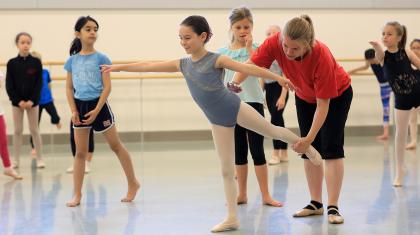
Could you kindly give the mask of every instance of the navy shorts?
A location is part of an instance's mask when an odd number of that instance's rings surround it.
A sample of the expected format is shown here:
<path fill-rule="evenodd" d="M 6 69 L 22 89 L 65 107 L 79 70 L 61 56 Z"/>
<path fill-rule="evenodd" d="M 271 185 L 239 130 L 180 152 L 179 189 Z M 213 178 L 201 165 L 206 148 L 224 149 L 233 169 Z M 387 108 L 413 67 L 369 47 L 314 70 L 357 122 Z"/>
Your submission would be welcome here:
<path fill-rule="evenodd" d="M 352 87 L 350 86 L 340 96 L 330 100 L 329 110 L 325 121 L 312 144 L 314 148 L 318 150 L 324 160 L 344 158 L 344 135 L 345 125 L 350 108 L 353 95 Z M 308 134 L 311 127 L 316 108 L 316 104 L 309 103 L 296 96 L 296 106 L 299 125 L 301 136 L 305 136 Z M 307 159 L 305 155 L 301 157 Z"/>
<path fill-rule="evenodd" d="M 108 101 L 106 101 L 93 123 L 86 125 L 82 124 L 78 125 L 72 124 L 75 129 L 89 128 L 93 128 L 96 132 L 105 132 L 115 124 L 114 116 L 110 107 L 108 103 Z M 87 101 L 84 101 L 76 99 L 75 100 L 76 107 L 79 114 L 79 117 L 80 121 L 87 119 L 84 115 L 93 110 L 94 110 L 99 100 L 99 98 L 96 99 Z"/>

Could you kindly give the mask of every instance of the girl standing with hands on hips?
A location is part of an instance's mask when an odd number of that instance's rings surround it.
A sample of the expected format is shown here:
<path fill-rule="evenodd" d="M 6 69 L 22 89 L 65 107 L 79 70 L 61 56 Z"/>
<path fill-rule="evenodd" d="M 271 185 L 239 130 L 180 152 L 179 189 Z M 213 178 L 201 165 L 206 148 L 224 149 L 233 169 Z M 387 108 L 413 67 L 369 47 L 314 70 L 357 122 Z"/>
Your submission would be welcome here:
<path fill-rule="evenodd" d="M 70 50 L 70 56 L 65 65 L 65 70 L 67 71 L 66 90 L 67 99 L 72 113 L 72 120 L 74 127 L 74 135 L 76 147 L 76 155 L 74 159 L 74 170 L 73 174 L 74 188 L 74 198 L 67 203 L 67 207 L 74 207 L 80 204 L 82 196 L 82 187 L 85 169 L 85 163 L 88 152 L 89 138 L 90 128 L 102 133 L 111 149 L 117 156 L 121 164 L 126 176 L 128 184 L 128 190 L 126 196 L 120 201 L 125 202 L 133 202 L 140 185 L 135 175 L 131 158 L 128 152 L 122 143 L 118 135 L 113 114 L 107 100 L 111 90 L 111 81 L 109 73 L 102 73 L 100 69 L 100 64 L 112 64 L 107 56 L 97 51 L 94 47 L 97 37 L 97 32 L 99 28 L 98 22 L 90 16 L 84 17 L 78 19 L 74 28 L 76 37 L 73 41 Z"/>

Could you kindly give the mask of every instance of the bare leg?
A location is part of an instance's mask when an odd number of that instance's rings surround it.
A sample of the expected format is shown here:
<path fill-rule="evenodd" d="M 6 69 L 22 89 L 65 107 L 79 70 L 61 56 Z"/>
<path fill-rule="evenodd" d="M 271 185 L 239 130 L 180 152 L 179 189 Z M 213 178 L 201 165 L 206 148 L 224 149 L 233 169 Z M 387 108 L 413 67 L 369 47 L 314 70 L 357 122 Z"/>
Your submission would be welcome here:
<path fill-rule="evenodd" d="M 214 232 L 221 232 L 229 230 L 236 230 L 239 226 L 239 222 L 237 218 L 237 192 L 236 183 L 234 177 L 234 163 L 235 159 L 234 158 L 235 154 L 234 149 L 234 128 L 230 128 L 217 125 L 212 125 L 212 133 L 215 146 L 220 161 L 223 180 L 225 196 L 226 198 L 228 210 L 228 214 L 225 220 L 213 227 L 211 231 Z"/>
<path fill-rule="evenodd" d="M 82 188 L 84 176 L 85 166 L 85 161 L 88 150 L 89 128 L 84 128 L 80 129 L 74 128 L 74 134 L 76 149 L 76 154 L 74 159 L 73 172 L 74 194 L 73 198 L 66 204 L 69 207 L 75 207 L 79 205 L 81 200 L 82 194 Z"/>
<path fill-rule="evenodd" d="M 343 160 L 341 157 L 340 159 L 336 159 L 326 160 L 325 163 L 325 176 L 328 195 L 328 205 L 331 206 L 331 205 L 338 206 L 338 200 L 340 195 L 342 184 L 344 173 L 344 167 Z"/>
<path fill-rule="evenodd" d="M 117 156 L 123 169 L 127 179 L 128 185 L 128 189 L 127 194 L 120 202 L 129 202 L 133 201 L 140 187 L 140 184 L 136 178 L 132 162 L 130 155 L 127 150 L 121 142 L 116 129 L 115 125 L 103 133 L 106 140 L 107 140 L 108 144 L 112 150 Z"/>
<path fill-rule="evenodd" d="M 319 166 L 315 166 L 308 161 L 310 160 L 304 159 L 304 165 L 305 173 L 310 193 L 311 197 L 311 201 L 312 200 L 319 202 L 322 202 L 322 188 L 323 178 L 324 174 L 323 165 Z"/>
<path fill-rule="evenodd" d="M 271 194 L 269 193 L 268 184 L 268 180 L 267 163 L 263 165 L 255 166 L 255 171 L 260 189 L 260 190 L 262 194 L 263 204 L 276 207 L 280 207 L 284 204 L 272 198 Z"/>
<path fill-rule="evenodd" d="M 237 204 L 246 204 L 247 202 L 247 184 L 248 168 L 248 164 L 244 164 L 246 165 L 236 165 L 236 172 L 238 184 L 239 192 L 237 199 Z"/>
<path fill-rule="evenodd" d="M 296 134 L 285 128 L 273 125 L 261 116 L 257 111 L 247 104 L 243 102 L 241 102 L 237 120 L 238 124 L 261 135 L 274 139 L 280 140 L 287 143 L 292 144 L 296 143 L 299 138 Z M 321 157 L 318 151 L 314 147 L 310 146 L 306 154 L 313 164 L 320 165 L 322 161 Z"/>

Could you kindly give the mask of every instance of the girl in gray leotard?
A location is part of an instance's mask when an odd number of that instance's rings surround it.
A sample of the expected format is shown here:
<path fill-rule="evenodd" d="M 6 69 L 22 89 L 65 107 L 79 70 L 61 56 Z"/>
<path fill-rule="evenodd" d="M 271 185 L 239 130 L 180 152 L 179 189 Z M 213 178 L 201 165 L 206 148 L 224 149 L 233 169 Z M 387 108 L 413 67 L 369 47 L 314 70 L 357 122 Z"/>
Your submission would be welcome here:
<path fill-rule="evenodd" d="M 237 218 L 236 185 L 234 177 L 234 127 L 236 123 L 246 128 L 273 139 L 277 139 L 292 144 L 298 141 L 299 137 L 287 129 L 273 125 L 263 118 L 255 109 L 243 102 L 239 98 L 224 87 L 222 81 L 224 68 L 259 77 L 276 80 L 283 86 L 293 88 L 292 84 L 286 79 L 269 71 L 253 65 L 248 65 L 233 61 L 228 57 L 206 51 L 204 46 L 211 36 L 211 30 L 205 18 L 200 16 L 190 16 L 181 23 L 179 34 L 182 46 L 191 57 L 163 62 L 144 62 L 120 65 L 102 65 L 102 72 L 122 71 L 133 72 L 182 72 L 186 80 L 192 96 L 195 101 L 202 110 L 210 122 L 215 145 L 221 164 L 224 187 L 227 202 L 228 212 L 226 219 L 212 228 L 212 232 L 220 232 L 228 230 L 235 230 L 240 226 Z M 311 146 L 306 154 L 314 164 L 320 164 L 321 158 L 319 153 Z"/>

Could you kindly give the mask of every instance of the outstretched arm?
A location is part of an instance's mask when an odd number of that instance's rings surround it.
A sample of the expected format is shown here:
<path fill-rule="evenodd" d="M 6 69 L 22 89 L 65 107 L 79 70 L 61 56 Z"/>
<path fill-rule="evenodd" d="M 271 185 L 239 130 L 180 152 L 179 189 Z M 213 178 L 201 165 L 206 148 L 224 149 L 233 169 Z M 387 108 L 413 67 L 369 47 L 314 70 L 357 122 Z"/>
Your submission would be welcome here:
<path fill-rule="evenodd" d="M 348 71 L 348 74 L 351 75 L 352 75 L 360 71 L 363 71 L 369 68 L 370 65 L 368 61 L 366 59 L 365 64 L 365 65 L 358 67 Z"/>
<path fill-rule="evenodd" d="M 249 74 L 242 73 L 238 71 L 234 74 L 233 81 L 232 79 L 233 83 L 238 84 L 240 84 L 245 81 L 248 75 Z M 255 65 L 249 58 L 244 64 L 246 64 Z"/>
<path fill-rule="evenodd" d="M 262 68 L 250 63 L 241 63 L 237 62 L 226 56 L 221 55 L 217 60 L 216 63 L 216 67 L 221 68 L 225 68 L 238 72 L 242 74 L 247 74 L 244 77 L 248 75 L 259 77 L 266 79 L 275 80 L 279 82 L 279 84 L 291 90 L 295 90 L 293 84 L 287 79 L 277 74 L 273 73 L 267 69 Z M 234 79 L 237 78 L 235 74 Z"/>
<path fill-rule="evenodd" d="M 379 61 L 381 65 L 383 64 L 384 56 L 385 55 L 383 50 L 379 43 L 376 41 L 370 41 L 369 43 L 372 45 L 375 51 L 375 56 L 378 61 Z"/>
<path fill-rule="evenodd" d="M 156 62 L 140 62 L 128 64 L 123 64 L 105 65 L 101 65 L 101 71 L 106 73 L 111 72 L 125 71 L 126 72 L 179 72 L 180 70 L 180 60 L 170 60 L 172 61 Z"/>

